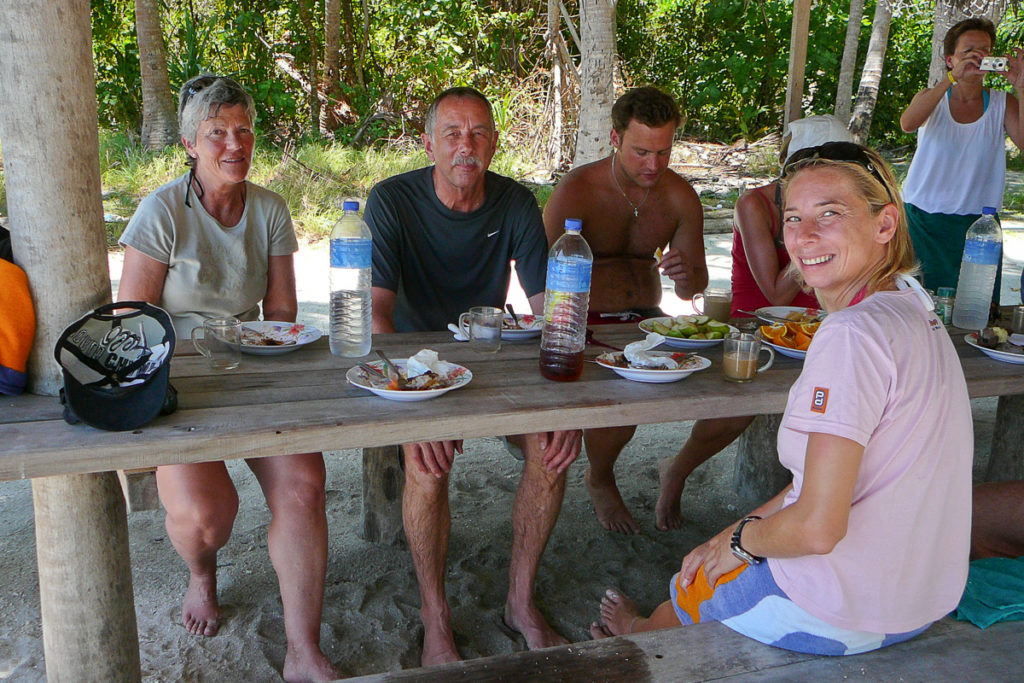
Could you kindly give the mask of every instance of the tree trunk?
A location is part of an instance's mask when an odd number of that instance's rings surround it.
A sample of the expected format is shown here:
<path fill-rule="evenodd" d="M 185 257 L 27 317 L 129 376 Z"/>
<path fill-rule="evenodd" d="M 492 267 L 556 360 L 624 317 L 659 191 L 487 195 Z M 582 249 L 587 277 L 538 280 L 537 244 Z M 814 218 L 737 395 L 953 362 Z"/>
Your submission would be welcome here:
<path fill-rule="evenodd" d="M 354 17 L 352 7 L 352 0 L 341 0 L 343 41 L 341 46 L 344 57 L 344 68 L 348 77 L 347 81 L 351 83 L 356 77 L 354 65 L 356 59 L 355 44 Z"/>
<path fill-rule="evenodd" d="M 323 91 L 326 97 L 326 106 L 322 107 L 319 113 L 319 128 L 321 135 L 330 136 L 338 126 L 338 119 L 335 113 L 335 106 L 339 100 L 340 80 L 339 57 L 340 53 L 341 19 L 341 0 L 324 0 L 324 46 Z"/>
<path fill-rule="evenodd" d="M 839 121 L 848 121 L 851 113 L 852 85 L 858 51 L 858 46 L 864 7 L 864 0 L 851 0 L 843 55 L 838 83 L 834 114 Z"/>
<path fill-rule="evenodd" d="M 559 0 L 548 0 L 547 7 L 547 43 L 546 50 L 552 65 L 551 74 L 551 83 L 548 103 L 551 113 L 551 122 L 547 155 L 549 168 L 556 170 L 560 168 L 562 163 L 562 135 L 563 113 L 562 90 L 563 84 L 562 61 L 559 45 L 561 38 L 560 33 Z"/>
<path fill-rule="evenodd" d="M 856 142 L 865 144 L 869 134 L 874 107 L 877 101 L 880 80 L 882 73 L 891 19 L 891 9 L 890 0 L 878 0 L 872 24 L 872 31 L 852 116 L 850 122 L 850 130 Z"/>
<path fill-rule="evenodd" d="M 51 352 L 62 329 L 86 311 L 111 300 L 102 213 L 95 89 L 89 0 L 5 0 L 0 3 L 0 134 L 3 144 L 7 199 L 14 252 L 29 278 L 38 326 L 29 365 L 29 389 L 37 393 L 55 395 L 61 380 Z M 141 681 L 141 672 L 123 499 L 115 474 L 111 473 L 45 478 L 33 482 L 43 639 L 47 680 L 56 683 L 67 681 Z"/>
<path fill-rule="evenodd" d="M 792 121 L 802 118 L 802 103 L 805 75 L 809 20 L 811 8 L 811 0 L 793 0 L 793 16 L 791 26 L 790 49 L 783 129 Z"/>
<path fill-rule="evenodd" d="M 961 20 L 973 16 L 983 16 L 991 20 L 994 25 L 998 26 L 1007 8 L 1007 0 L 990 0 L 982 6 L 979 2 L 966 5 L 960 0 L 936 0 L 934 10 L 934 23 L 932 41 L 932 51 L 928 81 L 929 87 L 933 86 L 946 76 L 945 61 L 943 51 L 943 40 L 949 28 Z"/>
<path fill-rule="evenodd" d="M 135 20 L 139 54 L 143 108 L 141 139 L 143 146 L 148 149 L 160 149 L 177 142 L 178 135 L 176 117 L 176 109 L 169 81 L 165 51 L 160 21 L 160 6 L 158 0 L 135 0 Z"/>
<path fill-rule="evenodd" d="M 319 125 L 321 104 L 319 95 L 320 85 L 318 61 L 318 49 L 319 45 L 309 6 L 309 0 L 298 0 L 300 20 L 306 32 L 309 53 L 308 74 L 309 85 L 308 100 L 310 111 L 310 120 L 312 125 Z"/>
<path fill-rule="evenodd" d="M 613 81 L 616 52 L 615 35 L 616 20 L 615 13 L 615 0 L 580 0 L 581 44 L 581 100 L 574 165 L 579 166 L 607 156 L 611 151 L 610 134 L 611 110 L 615 97 Z"/>

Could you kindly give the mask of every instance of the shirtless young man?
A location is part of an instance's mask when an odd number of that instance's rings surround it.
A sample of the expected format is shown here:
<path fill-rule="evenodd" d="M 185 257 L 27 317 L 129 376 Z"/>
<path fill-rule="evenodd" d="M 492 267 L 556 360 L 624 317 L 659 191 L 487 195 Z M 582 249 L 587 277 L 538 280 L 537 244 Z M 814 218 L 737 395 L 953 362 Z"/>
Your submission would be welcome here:
<path fill-rule="evenodd" d="M 602 313 L 633 313 L 639 318 L 660 315 L 661 285 L 659 267 L 674 283 L 676 295 L 687 300 L 708 285 L 703 239 L 703 210 L 693 186 L 668 167 L 674 135 L 682 117 L 672 97 L 651 86 L 628 91 L 613 105 L 611 140 L 614 150 L 610 157 L 573 169 L 557 186 L 544 209 L 544 221 L 549 245 L 563 233 L 565 218 L 582 218 L 582 233 L 595 255 L 589 308 L 592 322 L 598 321 Z M 590 465 L 585 478 L 600 523 L 607 529 L 630 534 L 639 531 L 616 486 L 613 468 L 619 453 L 635 432 L 635 426 L 584 430 L 584 442 Z M 668 246 L 659 262 L 655 252 Z"/>

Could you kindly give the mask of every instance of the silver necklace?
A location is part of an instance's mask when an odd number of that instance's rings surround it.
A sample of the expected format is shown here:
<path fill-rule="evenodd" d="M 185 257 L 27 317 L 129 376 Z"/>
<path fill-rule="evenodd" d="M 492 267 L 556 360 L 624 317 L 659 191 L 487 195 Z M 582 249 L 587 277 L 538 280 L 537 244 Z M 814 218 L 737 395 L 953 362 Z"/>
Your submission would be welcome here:
<path fill-rule="evenodd" d="M 638 217 L 640 209 L 648 199 L 650 192 L 650 188 L 647 188 L 644 199 L 638 204 L 633 204 L 618 180 L 615 171 L 615 159 L 617 155 L 616 151 L 613 151 L 611 165 L 613 180 L 623 196 L 629 204 L 633 210 L 634 217 Z"/>

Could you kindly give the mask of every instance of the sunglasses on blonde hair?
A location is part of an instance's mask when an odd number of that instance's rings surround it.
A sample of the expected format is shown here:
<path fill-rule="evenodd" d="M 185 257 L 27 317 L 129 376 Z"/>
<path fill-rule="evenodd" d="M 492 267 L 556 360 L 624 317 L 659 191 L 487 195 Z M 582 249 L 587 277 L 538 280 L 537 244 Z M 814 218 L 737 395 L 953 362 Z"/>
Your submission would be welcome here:
<path fill-rule="evenodd" d="M 802 161 L 820 159 L 841 162 L 855 163 L 870 173 L 885 189 L 890 201 L 894 201 L 892 194 L 881 173 L 863 147 L 853 142 L 836 141 L 823 144 L 819 146 L 802 149 L 792 154 L 785 164 L 782 170 L 782 176 L 784 177 L 793 170 L 794 165 Z"/>

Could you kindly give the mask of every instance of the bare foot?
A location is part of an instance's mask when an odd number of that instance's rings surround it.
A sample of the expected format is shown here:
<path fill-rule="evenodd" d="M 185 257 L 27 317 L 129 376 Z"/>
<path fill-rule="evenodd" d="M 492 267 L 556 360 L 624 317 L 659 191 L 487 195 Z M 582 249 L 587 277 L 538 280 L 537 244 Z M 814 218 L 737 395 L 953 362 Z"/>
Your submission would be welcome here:
<path fill-rule="evenodd" d="M 189 585 L 183 601 L 182 612 L 182 622 L 188 632 L 194 635 L 213 636 L 218 632 L 221 611 L 217 601 L 216 574 L 198 575 L 190 573 Z"/>
<path fill-rule="evenodd" d="M 421 615 L 424 626 L 424 637 L 421 658 L 421 666 L 430 666 L 458 661 L 462 659 L 458 652 L 454 640 L 454 636 L 448 618 L 430 618 Z"/>
<path fill-rule="evenodd" d="M 682 524 L 682 517 L 680 500 L 686 477 L 675 465 L 676 457 L 659 460 L 658 467 L 660 485 L 659 494 L 655 509 L 656 515 L 656 525 L 658 529 L 663 531 L 680 528 Z"/>
<path fill-rule="evenodd" d="M 614 636 L 601 622 L 594 621 L 590 627 L 590 633 L 593 639 L 604 639 Z"/>
<path fill-rule="evenodd" d="M 635 604 L 615 589 L 608 589 L 601 601 L 600 609 L 602 623 L 606 631 L 612 635 L 620 635 L 632 633 L 637 622 L 644 621 L 639 615 Z"/>
<path fill-rule="evenodd" d="M 547 622 L 539 610 L 532 604 L 514 614 L 510 605 L 506 604 L 504 615 L 504 622 L 508 628 L 521 634 L 525 638 L 528 648 L 532 650 L 561 645 L 565 645 L 570 642 L 555 631 Z"/>
<path fill-rule="evenodd" d="M 336 680 L 342 677 L 317 646 L 301 652 L 289 646 L 287 651 L 282 673 L 282 677 L 289 683 L 311 683 Z"/>
<path fill-rule="evenodd" d="M 608 484 L 597 484 L 592 481 L 590 468 L 585 471 L 585 483 L 592 499 L 598 521 L 607 530 L 627 534 L 634 534 L 639 532 L 639 527 L 629 512 L 614 481 Z"/>

